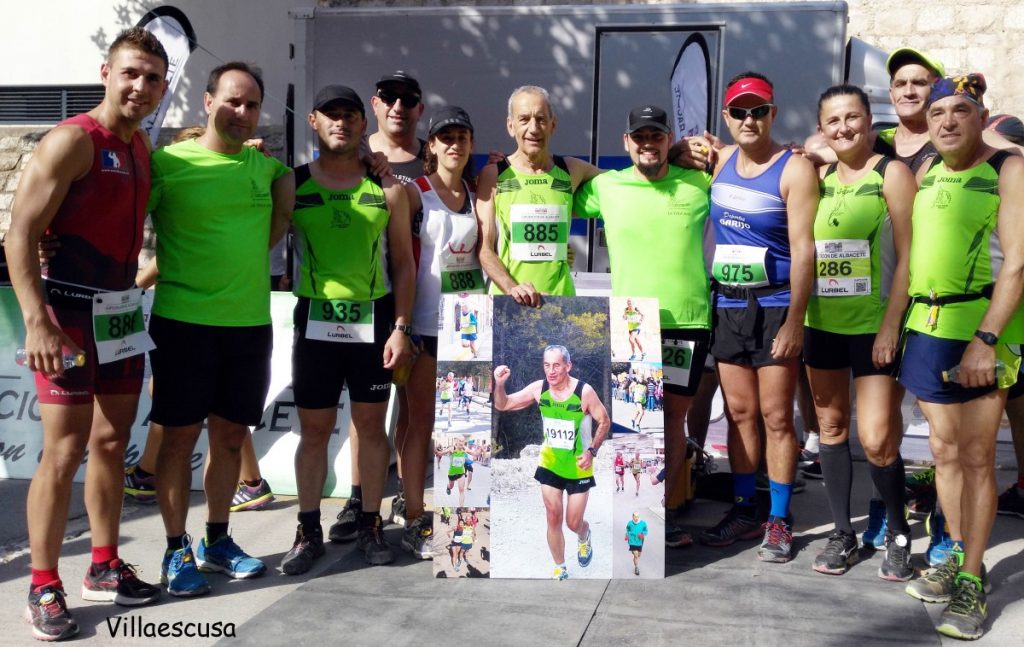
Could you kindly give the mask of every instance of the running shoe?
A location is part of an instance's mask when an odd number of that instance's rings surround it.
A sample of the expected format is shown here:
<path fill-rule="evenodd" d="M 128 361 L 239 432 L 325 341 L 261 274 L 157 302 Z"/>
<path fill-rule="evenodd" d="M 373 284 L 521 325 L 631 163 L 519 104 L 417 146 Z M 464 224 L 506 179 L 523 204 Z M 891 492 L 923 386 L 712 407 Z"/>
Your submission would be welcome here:
<path fill-rule="evenodd" d="M 283 573 L 290 575 L 302 574 L 310 570 L 315 560 L 325 555 L 325 551 L 322 528 L 308 535 L 304 532 L 301 522 L 297 528 L 295 538 L 291 548 L 282 559 L 281 565 Z"/>
<path fill-rule="evenodd" d="M 910 536 L 905 534 L 897 534 L 887 529 L 885 536 L 885 547 L 886 553 L 878 571 L 878 576 L 882 579 L 889 581 L 907 581 L 914 575 L 914 570 L 911 564 L 911 549 Z"/>
<path fill-rule="evenodd" d="M 262 561 L 247 554 L 236 544 L 230 535 L 224 535 L 209 545 L 205 537 L 201 541 L 197 551 L 197 563 L 200 571 L 207 572 L 219 572 L 225 574 L 234 579 L 246 579 L 260 576 L 267 568 Z"/>
<path fill-rule="evenodd" d="M 68 610 L 65 599 L 65 593 L 57 581 L 49 584 L 38 587 L 30 592 L 28 596 L 28 603 L 25 613 L 26 620 L 32 624 L 32 632 L 35 639 L 43 641 L 59 641 L 73 636 L 79 633 L 79 626 Z"/>
<path fill-rule="evenodd" d="M 640 575 L 639 568 L 637 567 L 635 567 L 634 570 L 636 576 L 638 576 Z"/>
<path fill-rule="evenodd" d="M 1003 515 L 1013 515 L 1018 517 L 1024 519 L 1024 494 L 1018 486 L 1014 484 L 1001 494 L 998 499 L 997 513 Z"/>
<path fill-rule="evenodd" d="M 764 531 L 764 538 L 758 551 L 758 559 L 767 562 L 784 563 L 790 561 L 792 546 L 792 533 L 790 525 L 785 519 L 777 517 L 772 517 L 763 525 Z"/>
<path fill-rule="evenodd" d="M 931 514 L 926 521 L 926 531 L 929 535 L 929 544 L 926 553 L 926 558 L 930 566 L 937 567 L 945 562 L 954 549 L 954 542 L 946 530 L 946 523 L 944 515 L 940 512 L 933 510 Z"/>
<path fill-rule="evenodd" d="M 421 559 L 431 559 L 433 555 L 431 544 L 433 540 L 432 521 L 430 514 L 425 512 L 414 520 L 403 531 L 401 545 L 405 550 L 409 551 L 412 555 Z"/>
<path fill-rule="evenodd" d="M 636 357 L 635 353 L 633 354 L 631 354 L 628 360 L 629 361 L 636 361 Z"/>
<path fill-rule="evenodd" d="M 909 582 L 905 590 L 907 594 L 922 601 L 932 603 L 945 603 L 951 600 L 959 569 L 959 558 L 953 551 L 944 563 L 930 573 L 915 580 Z"/>
<path fill-rule="evenodd" d="M 554 571 L 552 579 L 557 580 L 565 580 L 569 578 L 568 570 L 563 566 L 555 566 Z"/>
<path fill-rule="evenodd" d="M 406 520 L 406 504 L 404 496 L 400 491 L 397 495 L 392 498 L 389 516 L 389 523 L 404 527 Z"/>
<path fill-rule="evenodd" d="M 275 498 L 267 481 L 261 478 L 259 485 L 255 486 L 248 486 L 243 482 L 239 482 L 229 511 L 236 512 L 250 510 L 257 510 L 262 508 L 273 502 Z"/>
<path fill-rule="evenodd" d="M 155 602 L 160 596 L 160 589 L 137 578 L 135 567 L 118 559 L 110 561 L 107 567 L 95 573 L 92 566 L 87 569 L 82 586 L 82 599 L 90 601 L 111 601 L 124 606 L 138 606 Z"/>
<path fill-rule="evenodd" d="M 350 498 L 337 516 L 337 521 L 329 529 L 328 537 L 331 542 L 347 542 L 356 538 L 357 534 L 357 522 L 359 514 L 362 512 L 362 504 L 360 499 L 356 498 Z"/>
<path fill-rule="evenodd" d="M 804 476 L 811 479 L 822 480 L 823 476 L 820 460 L 816 460 L 804 466 L 799 468 L 800 473 Z"/>
<path fill-rule="evenodd" d="M 202 595 L 210 592 L 210 588 L 205 576 L 198 570 L 191 547 L 191 537 L 186 535 L 181 549 L 165 551 L 162 563 L 161 572 L 161 583 L 165 585 L 169 594 L 178 597 L 192 597 Z"/>
<path fill-rule="evenodd" d="M 934 508 L 937 496 L 934 483 L 935 479 L 935 467 L 930 467 L 925 469 L 912 472 L 906 476 L 905 485 L 908 518 L 921 519 L 927 518 Z"/>
<path fill-rule="evenodd" d="M 591 563 L 593 555 L 592 539 L 592 531 L 588 528 L 588 534 L 586 539 L 582 541 L 578 541 L 578 562 L 580 566 L 585 568 Z"/>
<path fill-rule="evenodd" d="M 818 461 L 820 453 L 807 450 L 802 448 L 798 458 L 797 467 L 801 469 L 810 465 Z"/>
<path fill-rule="evenodd" d="M 883 501 L 876 499 L 869 500 L 869 510 L 867 527 L 862 534 L 861 541 L 864 547 L 874 550 L 880 550 L 885 547 L 886 533 L 888 528 L 887 523 L 887 517 L 885 505 Z"/>
<path fill-rule="evenodd" d="M 941 614 L 941 621 L 937 628 L 938 633 L 951 637 L 964 640 L 976 640 L 984 634 L 982 627 L 987 617 L 987 602 L 985 590 L 975 582 L 961 574 L 957 578 L 954 594 L 948 606 Z"/>
<path fill-rule="evenodd" d="M 363 551 L 366 561 L 371 565 L 383 565 L 394 561 L 394 554 L 383 533 L 383 520 L 377 513 L 373 524 L 358 529 L 356 544 L 358 549 Z"/>
<path fill-rule="evenodd" d="M 699 542 L 705 545 L 715 547 L 722 547 L 730 545 L 739 540 L 752 540 L 761 536 L 761 526 L 756 517 L 757 512 L 755 506 L 742 506 L 734 505 L 729 510 L 723 520 L 713 527 L 706 530 L 699 535 Z"/>
<path fill-rule="evenodd" d="M 672 548 L 688 547 L 693 544 L 693 539 L 691 535 L 670 521 L 666 520 L 665 531 L 665 543 L 667 547 Z"/>
<path fill-rule="evenodd" d="M 125 469 L 124 484 L 124 493 L 129 496 L 135 499 L 136 502 L 143 504 L 152 504 L 156 503 L 156 478 L 153 474 L 144 477 L 138 474 L 138 466 L 134 465 Z"/>
<path fill-rule="evenodd" d="M 813 570 L 820 573 L 832 575 L 843 575 L 858 559 L 858 543 L 855 535 L 838 530 L 834 530 L 829 536 L 826 546 L 817 556 L 813 564 Z"/>

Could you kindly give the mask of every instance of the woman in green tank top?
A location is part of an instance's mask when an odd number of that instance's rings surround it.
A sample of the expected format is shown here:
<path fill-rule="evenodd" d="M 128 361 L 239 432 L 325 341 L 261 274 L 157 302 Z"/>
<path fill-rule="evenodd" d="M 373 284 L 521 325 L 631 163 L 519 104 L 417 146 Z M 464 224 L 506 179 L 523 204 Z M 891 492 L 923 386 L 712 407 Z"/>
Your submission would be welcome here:
<path fill-rule="evenodd" d="M 876 549 L 886 545 L 886 556 L 878 575 L 886 580 L 907 580 L 911 575 L 909 545 L 909 530 L 903 517 L 904 499 L 903 464 L 899 454 L 902 427 L 897 421 L 902 392 L 892 376 L 902 320 L 908 301 L 908 267 L 912 209 L 917 184 L 906 165 L 873 152 L 870 138 L 871 116 L 867 95 L 856 86 L 842 85 L 826 89 L 818 103 L 819 130 L 839 161 L 820 169 L 820 199 L 814 226 L 816 255 L 814 288 L 808 304 L 805 325 L 804 358 L 821 432 L 820 462 L 835 526 L 823 551 L 815 559 L 813 570 L 828 574 L 843 574 L 856 558 L 858 542 L 850 522 L 851 456 L 849 447 L 850 407 L 849 382 L 852 371 L 856 391 L 858 434 L 870 465 L 870 474 L 888 513 L 888 533 L 876 528 L 872 537 L 865 533 L 865 544 Z M 884 254 L 895 254 L 895 269 L 887 295 L 883 283 Z M 886 236 L 890 227 L 893 250 L 887 250 Z M 882 502 L 876 502 L 871 510 L 883 510 Z"/>

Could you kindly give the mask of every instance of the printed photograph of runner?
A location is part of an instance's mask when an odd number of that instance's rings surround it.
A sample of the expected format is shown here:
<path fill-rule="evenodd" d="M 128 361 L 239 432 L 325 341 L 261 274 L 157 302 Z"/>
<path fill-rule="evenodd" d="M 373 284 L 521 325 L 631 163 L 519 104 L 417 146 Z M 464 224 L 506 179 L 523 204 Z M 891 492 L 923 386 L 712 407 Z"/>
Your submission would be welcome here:
<path fill-rule="evenodd" d="M 662 365 L 649 363 L 614 363 L 612 367 L 612 379 L 614 383 L 612 407 L 613 435 L 618 436 L 625 434 L 642 433 L 662 437 L 664 432 L 663 400 L 664 396 L 664 380 Z"/>
<path fill-rule="evenodd" d="M 491 410 L 490 395 L 492 376 L 489 364 L 470 362 L 438 362 L 437 366 L 436 387 L 435 430 L 444 432 L 459 433 L 489 432 L 491 428 Z"/>
<path fill-rule="evenodd" d="M 642 434 L 632 434 L 613 439 L 610 443 L 613 452 L 610 462 L 614 476 L 613 526 L 618 531 L 614 535 L 613 576 L 619 578 L 641 577 L 647 579 L 664 578 L 665 564 L 665 519 L 664 496 L 665 445 L 661 436 Z"/>
<path fill-rule="evenodd" d="M 492 301 L 487 295 L 463 293 L 444 295 L 441 302 L 440 322 L 438 338 L 438 361 L 471 361 L 490 362 L 492 357 Z"/>
<path fill-rule="evenodd" d="M 490 565 L 491 525 L 490 512 L 487 508 L 465 507 L 441 507 L 434 513 L 433 540 L 433 572 L 435 578 L 483 578 L 490 577 Z"/>
<path fill-rule="evenodd" d="M 491 444 L 489 431 L 479 432 L 469 434 L 435 431 L 433 439 L 434 455 L 434 507 L 447 506 L 458 507 L 473 506 L 480 507 L 488 505 L 491 482 Z"/>
<path fill-rule="evenodd" d="M 505 295 L 494 297 L 494 413 L 491 505 L 493 546 L 492 576 L 507 578 L 612 578 L 613 535 L 622 533 L 612 522 L 613 484 L 610 447 L 601 445 L 610 437 L 611 419 L 610 404 L 609 299 L 594 297 L 545 297 L 541 309 L 524 308 Z"/>
<path fill-rule="evenodd" d="M 612 362 L 637 361 L 658 362 L 662 361 L 661 356 L 659 309 L 658 300 L 654 298 L 636 297 L 632 298 L 620 297 L 611 297 L 609 301 L 610 321 L 611 356 Z"/>

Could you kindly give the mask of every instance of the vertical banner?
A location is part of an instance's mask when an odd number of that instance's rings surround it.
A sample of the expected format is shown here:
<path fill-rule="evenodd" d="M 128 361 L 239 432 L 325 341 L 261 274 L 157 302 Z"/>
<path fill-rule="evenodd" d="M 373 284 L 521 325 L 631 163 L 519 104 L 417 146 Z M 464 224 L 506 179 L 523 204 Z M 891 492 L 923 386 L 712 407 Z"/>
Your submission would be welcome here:
<path fill-rule="evenodd" d="M 709 117 L 710 109 L 709 88 L 711 83 L 710 76 L 711 72 L 707 44 L 704 36 L 699 33 L 693 33 L 684 43 L 677 58 L 670 77 L 670 82 L 673 107 L 673 132 L 677 141 L 684 137 L 700 135 L 710 127 Z"/>
<path fill-rule="evenodd" d="M 151 9 L 137 24 L 155 35 L 164 47 L 169 59 L 167 74 L 168 88 L 157 110 L 146 118 L 140 127 L 147 132 L 154 147 L 156 146 L 161 126 L 176 88 L 183 74 L 185 65 L 191 53 L 197 46 L 196 35 L 190 22 L 182 11 L 174 7 L 164 6 Z"/>

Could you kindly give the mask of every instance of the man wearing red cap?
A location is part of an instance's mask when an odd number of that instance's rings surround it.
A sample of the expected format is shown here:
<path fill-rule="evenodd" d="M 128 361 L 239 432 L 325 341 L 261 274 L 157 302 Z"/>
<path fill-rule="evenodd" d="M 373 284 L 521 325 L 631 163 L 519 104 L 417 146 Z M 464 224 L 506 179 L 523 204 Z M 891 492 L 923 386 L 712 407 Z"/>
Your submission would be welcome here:
<path fill-rule="evenodd" d="M 946 562 L 930 574 L 907 585 L 907 594 L 927 602 L 950 602 L 940 618 L 939 633 L 960 639 L 978 639 L 987 614 L 985 573 L 982 560 L 994 520 L 997 501 L 994 459 L 996 437 L 1009 386 L 1014 384 L 1021 361 L 1019 344 L 1024 341 L 1024 313 L 1019 307 L 1024 280 L 1024 225 L 1019 214 L 1024 201 L 1024 160 L 987 145 L 981 137 L 989 114 L 983 105 L 984 79 L 979 73 L 936 81 L 931 92 L 926 113 L 930 139 L 941 157 L 918 172 L 919 189 L 913 212 L 914 236 L 910 253 L 910 307 L 906 322 L 905 348 L 899 380 L 915 396 L 930 425 L 930 444 L 935 458 L 937 493 L 948 522 L 953 547 Z"/>
<path fill-rule="evenodd" d="M 721 523 L 701 534 L 703 544 L 725 547 L 739 539 L 753 539 L 762 533 L 755 505 L 756 473 L 761 457 L 759 419 L 763 418 L 767 443 L 766 454 L 771 496 L 771 508 L 758 556 L 762 561 L 785 562 L 791 558 L 792 533 L 788 516 L 798 449 L 795 436 L 792 406 L 803 339 L 803 320 L 812 282 L 814 253 L 812 230 L 818 195 L 818 181 L 812 164 L 774 141 L 770 132 L 777 113 L 771 81 L 759 74 L 745 71 L 728 82 L 722 115 L 736 144 L 720 150 L 711 191 L 711 214 L 716 242 L 712 273 L 714 318 L 711 354 L 718 360 L 719 374 L 729 421 L 729 457 L 734 479 L 735 504 Z"/>

